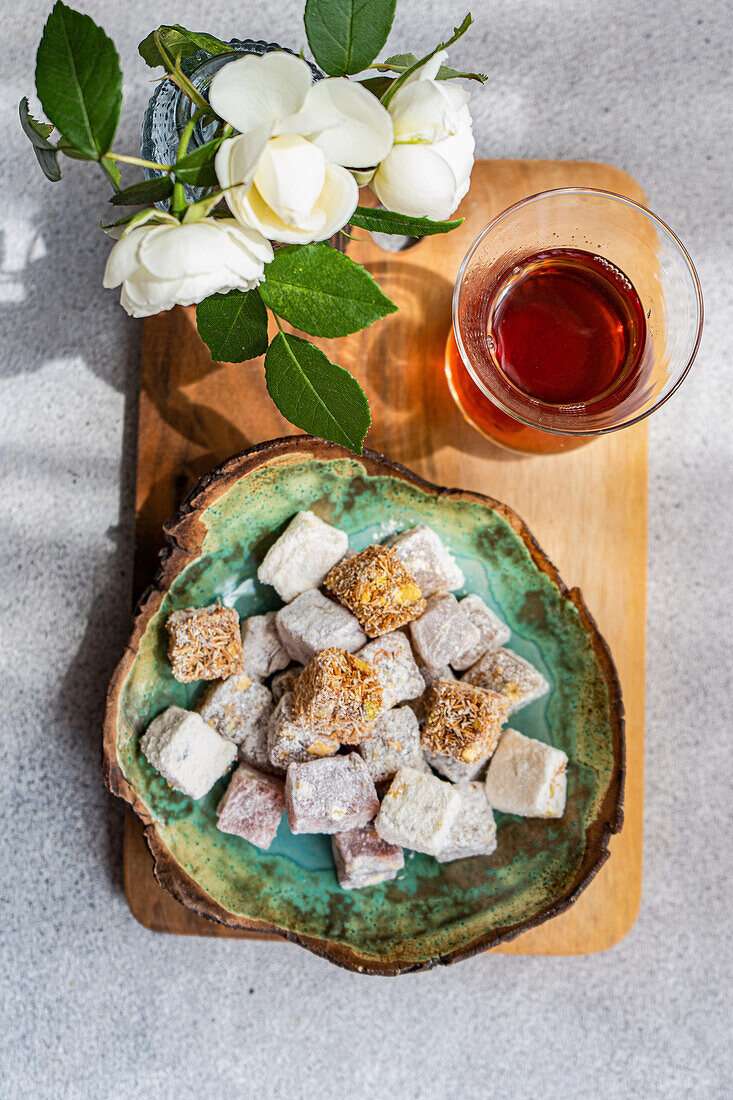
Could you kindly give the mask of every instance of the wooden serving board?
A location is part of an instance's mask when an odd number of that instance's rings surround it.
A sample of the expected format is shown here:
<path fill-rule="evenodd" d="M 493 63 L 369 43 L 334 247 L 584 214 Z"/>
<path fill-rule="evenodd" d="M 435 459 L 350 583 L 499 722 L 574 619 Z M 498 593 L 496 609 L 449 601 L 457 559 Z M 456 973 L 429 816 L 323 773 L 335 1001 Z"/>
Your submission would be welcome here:
<path fill-rule="evenodd" d="M 450 396 L 444 374 L 444 349 L 449 330 L 452 288 L 461 260 L 477 233 L 500 211 L 521 198 L 546 189 L 577 185 L 603 188 L 644 202 L 642 190 L 626 173 L 606 165 L 581 162 L 478 161 L 469 193 L 460 208 L 465 224 L 449 235 L 427 238 L 403 253 L 387 253 L 368 238 L 348 243 L 348 255 L 365 264 L 401 311 L 360 333 L 342 340 L 320 341 L 329 356 L 353 372 L 368 393 L 374 422 L 366 444 L 439 484 L 479 491 L 510 504 L 525 520 L 570 587 L 578 584 L 615 657 L 623 691 L 627 722 L 627 772 L 624 829 L 611 840 L 611 858 L 573 908 L 496 950 L 513 954 L 584 954 L 608 948 L 623 938 L 635 922 L 641 894 L 645 667 L 647 435 L 645 424 L 598 439 L 586 447 L 556 456 L 516 458 L 493 447 L 463 421 Z M 138 442 L 135 584 L 138 595 L 153 576 L 162 542 L 161 527 L 197 479 L 222 460 L 258 442 L 294 433 L 265 393 L 262 361 L 239 365 L 213 363 L 196 333 L 193 310 L 177 309 L 146 320 L 144 331 Z M 139 821 L 128 810 L 124 846 L 125 888 L 132 913 L 147 927 L 160 932 L 237 937 L 248 935 L 226 929 L 186 910 L 156 883 Z"/>

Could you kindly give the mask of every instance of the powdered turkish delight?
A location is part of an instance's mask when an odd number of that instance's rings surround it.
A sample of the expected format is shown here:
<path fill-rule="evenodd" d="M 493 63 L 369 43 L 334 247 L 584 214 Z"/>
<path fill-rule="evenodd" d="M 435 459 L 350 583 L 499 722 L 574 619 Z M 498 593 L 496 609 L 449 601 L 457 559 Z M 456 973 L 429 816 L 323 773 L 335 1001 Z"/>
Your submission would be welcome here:
<path fill-rule="evenodd" d="M 486 653 L 463 677 L 464 681 L 501 694 L 509 705 L 509 713 L 513 713 L 549 692 L 549 684 L 542 674 L 526 660 L 508 649 L 500 649 L 494 653 Z"/>
<path fill-rule="evenodd" d="M 357 656 L 371 664 L 383 690 L 383 704 L 386 711 L 402 702 L 417 698 L 424 691 L 424 682 L 414 658 L 410 644 L 406 636 L 399 632 L 392 632 L 372 641 L 359 651 Z"/>
<path fill-rule="evenodd" d="M 451 662 L 456 670 L 466 670 L 476 662 L 484 653 L 496 651 L 508 641 L 511 635 L 511 630 L 486 604 L 478 595 L 470 594 L 458 603 L 460 607 L 480 633 L 479 643 L 468 647 Z"/>
<path fill-rule="evenodd" d="M 379 809 L 379 802 L 373 782 L 361 757 L 354 753 L 325 759 L 291 764 L 287 773 L 285 788 L 286 811 L 290 828 L 294 834 L 315 833 L 335 834 L 370 823 Z"/>
<path fill-rule="evenodd" d="M 273 702 L 270 690 L 244 673 L 237 673 L 222 682 L 211 685 L 205 693 L 197 709 L 202 718 L 223 737 L 235 743 L 239 748 L 239 758 L 259 767 L 267 768 L 269 761 L 267 741 L 268 722 L 273 710 Z"/>
<path fill-rule="evenodd" d="M 416 716 L 409 705 L 383 712 L 377 720 L 368 737 L 362 740 L 359 746 L 359 751 L 375 783 L 380 784 L 391 779 L 401 766 L 410 766 L 422 771 L 427 771 L 427 767 L 422 757 L 419 726 Z"/>
<path fill-rule="evenodd" d="M 262 849 L 268 849 L 276 834 L 285 806 L 283 782 L 248 765 L 242 763 L 233 775 L 229 785 L 217 808 L 218 821 L 217 826 L 221 831 L 239 836 Z"/>
<path fill-rule="evenodd" d="M 496 826 L 492 810 L 488 802 L 484 784 L 479 782 L 462 783 L 455 787 L 460 797 L 460 806 L 457 816 L 449 828 L 447 837 L 435 855 L 438 862 L 448 862 L 474 856 L 491 854 L 497 848 Z"/>
<path fill-rule="evenodd" d="M 434 530 L 426 525 L 420 525 L 393 536 L 387 540 L 387 545 L 394 548 L 398 557 L 416 578 L 424 597 L 446 592 L 461 588 L 465 582 L 464 575 L 454 559 Z"/>
<path fill-rule="evenodd" d="M 306 664 L 320 651 L 335 646 L 352 653 L 361 648 L 367 639 L 355 616 L 317 590 L 304 593 L 278 612 L 276 618 L 277 629 L 284 647 L 294 661 Z"/>
<path fill-rule="evenodd" d="M 477 645 L 480 639 L 479 631 L 462 610 L 455 597 L 451 594 L 430 597 L 427 602 L 426 609 L 421 618 L 411 624 L 410 630 L 414 646 L 422 662 L 430 668 L 439 668 L 448 665 L 468 648 Z"/>
<path fill-rule="evenodd" d="M 372 825 L 366 825 L 359 828 L 336 834 L 332 838 L 332 849 L 339 883 L 342 889 L 358 889 L 394 879 L 399 871 L 404 865 L 404 854 L 402 848 L 391 844 L 381 839 Z"/>
<path fill-rule="evenodd" d="M 385 841 L 433 856 L 440 850 L 459 811 L 461 803 L 455 785 L 444 782 L 432 775 L 407 767 L 397 772 L 383 801 L 375 822 L 376 831 Z"/>
<path fill-rule="evenodd" d="M 140 741 L 140 749 L 151 765 L 178 791 L 195 800 L 201 799 L 228 769 L 236 757 L 238 751 L 232 742 L 223 738 L 197 714 L 173 705 L 151 722 Z"/>
<path fill-rule="evenodd" d="M 242 624 L 241 630 L 243 651 L 243 660 L 245 671 L 254 679 L 263 679 L 284 668 L 290 663 L 290 657 L 282 644 L 276 625 L 276 612 L 270 612 L 266 614 L 248 617 Z"/>
<path fill-rule="evenodd" d="M 348 547 L 348 537 L 344 532 L 324 522 L 309 510 L 298 512 L 283 533 L 269 549 L 258 570 L 258 578 L 261 583 L 272 585 L 284 602 L 289 602 L 305 591 L 318 587 L 328 572 L 344 555 Z"/>
<path fill-rule="evenodd" d="M 270 764 L 277 769 L 283 769 L 295 761 L 300 762 L 335 754 L 339 748 L 339 740 L 323 727 L 314 727 L 295 722 L 292 713 L 292 693 L 285 693 L 279 702 L 269 720 L 268 739 L 268 756 Z"/>
<path fill-rule="evenodd" d="M 526 817 L 561 818 L 565 810 L 568 757 L 562 750 L 523 735 L 512 729 L 506 729 L 489 766 L 486 782 L 486 794 L 490 805 L 497 810 Z"/>

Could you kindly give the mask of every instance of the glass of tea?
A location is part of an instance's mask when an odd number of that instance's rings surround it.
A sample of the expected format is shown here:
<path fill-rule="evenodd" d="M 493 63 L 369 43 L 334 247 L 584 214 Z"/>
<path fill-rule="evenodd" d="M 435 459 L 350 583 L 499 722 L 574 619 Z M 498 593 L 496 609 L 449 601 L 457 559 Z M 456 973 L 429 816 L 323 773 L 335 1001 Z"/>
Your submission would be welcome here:
<path fill-rule="evenodd" d="M 520 453 L 553 453 L 578 447 L 598 435 L 626 427 L 646 417 L 668 399 L 686 377 L 699 347 L 703 317 L 701 287 L 690 257 L 674 233 L 650 211 L 631 200 L 609 192 L 584 188 L 568 188 L 539 193 L 511 206 L 491 222 L 469 248 L 456 281 L 453 300 L 453 327 L 446 350 L 446 374 L 453 397 L 467 421 L 498 445 Z"/>

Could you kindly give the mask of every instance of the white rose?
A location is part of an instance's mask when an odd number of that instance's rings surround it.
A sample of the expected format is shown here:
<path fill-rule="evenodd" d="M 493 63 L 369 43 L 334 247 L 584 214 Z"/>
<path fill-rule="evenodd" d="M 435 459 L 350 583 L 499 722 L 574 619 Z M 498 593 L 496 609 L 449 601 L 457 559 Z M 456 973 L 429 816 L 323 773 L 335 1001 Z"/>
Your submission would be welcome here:
<path fill-rule="evenodd" d="M 262 56 L 248 55 L 223 67 L 213 78 L 209 93 L 210 103 L 218 115 L 240 131 L 240 135 L 221 143 L 215 162 L 217 176 L 232 214 L 240 223 L 255 228 L 271 240 L 287 243 L 305 243 L 327 239 L 348 222 L 358 202 L 358 187 L 350 170 L 373 166 L 386 156 L 394 141 L 390 116 L 378 100 L 360 85 L 339 77 L 311 83 L 311 70 L 304 61 L 289 54 L 277 52 Z"/>
<path fill-rule="evenodd" d="M 236 289 L 246 291 L 255 288 L 263 278 L 264 267 L 273 257 L 272 246 L 260 233 L 242 226 L 233 218 L 217 219 L 210 218 L 187 224 L 165 214 L 155 214 L 156 224 L 133 225 L 114 246 L 108 258 L 102 284 L 109 289 L 122 284 L 120 303 L 131 316 L 143 318 L 179 305 L 195 304 L 212 294 Z"/>
<path fill-rule="evenodd" d="M 394 128 L 394 146 L 378 167 L 371 181 L 371 186 L 381 203 L 388 209 L 411 216 L 444 220 L 453 213 L 468 190 L 475 146 L 468 106 L 469 93 L 452 82 L 434 79 L 440 66 L 447 60 L 446 52 L 442 51 L 411 75 L 387 104 Z"/>

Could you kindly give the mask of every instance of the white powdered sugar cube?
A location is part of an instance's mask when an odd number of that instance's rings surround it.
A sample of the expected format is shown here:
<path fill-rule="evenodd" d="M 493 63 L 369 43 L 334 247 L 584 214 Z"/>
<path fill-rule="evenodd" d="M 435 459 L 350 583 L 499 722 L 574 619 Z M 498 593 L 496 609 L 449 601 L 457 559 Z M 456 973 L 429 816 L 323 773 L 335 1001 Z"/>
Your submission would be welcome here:
<path fill-rule="evenodd" d="M 484 784 L 477 782 L 461 783 L 455 788 L 460 798 L 460 806 L 457 816 L 449 828 L 447 837 L 436 855 L 437 862 L 447 862 L 479 855 L 488 855 L 494 852 L 497 846 L 497 832 L 493 813 L 488 801 Z"/>
<path fill-rule="evenodd" d="M 377 720 L 371 731 L 370 735 L 359 744 L 358 749 L 375 783 L 379 784 L 391 779 L 401 767 L 408 766 L 421 771 L 428 771 L 421 754 L 419 725 L 413 710 L 408 705 L 384 712 Z"/>
<path fill-rule="evenodd" d="M 288 768 L 285 786 L 285 801 L 288 823 L 293 834 L 310 833 L 334 834 L 354 829 L 370 823 L 379 809 L 379 802 L 373 782 L 361 758 L 355 753 L 325 759 L 293 764 Z"/>
<path fill-rule="evenodd" d="M 305 591 L 319 586 L 331 568 L 341 560 L 348 548 L 348 538 L 346 533 L 324 522 L 309 510 L 297 513 L 283 533 L 269 549 L 258 570 L 257 576 L 261 583 L 272 585 L 284 602 L 289 602 Z"/>
<path fill-rule="evenodd" d="M 195 800 L 201 799 L 227 770 L 236 758 L 237 750 L 233 742 L 222 737 L 197 714 L 173 705 L 152 721 L 140 741 L 140 749 L 148 761 L 176 790 Z"/>
<path fill-rule="evenodd" d="M 466 682 L 502 695 L 510 702 L 509 713 L 513 713 L 549 692 L 549 684 L 542 674 L 528 661 L 508 649 L 500 649 L 493 653 L 487 653 L 461 678 Z"/>
<path fill-rule="evenodd" d="M 420 525 L 395 535 L 388 539 L 386 545 L 393 547 L 402 563 L 415 575 L 424 598 L 461 588 L 466 581 L 460 568 L 435 531 L 426 525 Z"/>
<path fill-rule="evenodd" d="M 376 831 L 382 838 L 391 843 L 433 856 L 440 850 L 459 811 L 461 803 L 456 786 L 444 782 L 431 775 L 409 767 L 403 767 L 398 771 L 385 796 L 375 822 Z"/>
<path fill-rule="evenodd" d="M 526 817 L 559 818 L 563 816 L 566 798 L 568 757 L 563 751 L 508 728 L 504 733 L 490 763 L 485 785 L 487 798 L 493 809 Z"/>
<path fill-rule="evenodd" d="M 242 622 L 241 628 L 244 668 L 250 677 L 261 680 L 286 667 L 290 662 L 290 658 L 281 641 L 276 626 L 276 612 L 270 612 L 262 615 L 252 616 Z"/>
<path fill-rule="evenodd" d="M 465 783 L 481 778 L 486 769 L 490 754 L 482 757 L 475 761 L 468 763 L 445 755 L 433 753 L 423 749 L 424 759 L 431 767 L 445 778 L 454 783 Z"/>
<path fill-rule="evenodd" d="M 303 664 L 308 664 L 317 653 L 328 648 L 340 648 L 352 653 L 363 647 L 368 639 L 355 616 L 344 607 L 329 599 L 316 589 L 305 592 L 279 611 L 276 616 L 277 629 L 284 647 L 292 659 Z"/>
<path fill-rule="evenodd" d="M 480 639 L 479 631 L 462 610 L 456 598 L 451 594 L 433 596 L 428 599 L 426 609 L 422 616 L 410 624 L 411 633 L 414 646 L 421 661 L 427 666 L 434 669 L 450 664 L 470 647 L 478 644 Z"/>
<path fill-rule="evenodd" d="M 480 635 L 480 640 L 476 645 L 467 647 L 465 651 L 453 660 L 453 667 L 458 670 L 465 670 L 477 662 L 484 653 L 496 651 L 510 639 L 511 630 L 486 604 L 479 595 L 471 594 L 460 601 L 459 606 L 478 630 Z"/>
<path fill-rule="evenodd" d="M 374 639 L 358 652 L 357 656 L 371 664 L 383 690 L 383 703 L 386 711 L 399 703 L 416 698 L 424 692 L 424 682 L 414 658 L 409 641 L 403 633 L 393 632 Z"/>
<path fill-rule="evenodd" d="M 304 666 L 297 664 L 293 664 L 283 671 L 276 674 L 271 681 L 270 688 L 275 703 L 278 703 L 282 697 L 287 692 L 292 692 L 294 684 L 296 680 L 302 671 Z"/>
<path fill-rule="evenodd" d="M 321 757 L 334 755 L 340 747 L 339 741 L 329 733 L 326 728 L 317 728 L 296 724 L 292 719 L 292 692 L 286 692 L 279 701 L 270 718 L 268 733 L 268 760 L 270 765 L 277 769 L 287 768 L 291 763 L 305 761 Z"/>

